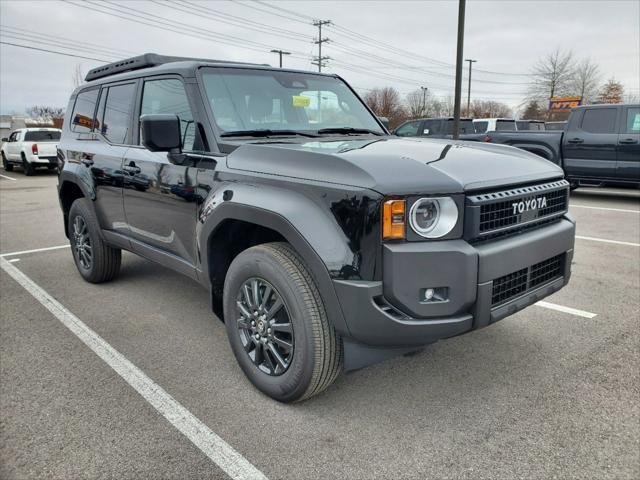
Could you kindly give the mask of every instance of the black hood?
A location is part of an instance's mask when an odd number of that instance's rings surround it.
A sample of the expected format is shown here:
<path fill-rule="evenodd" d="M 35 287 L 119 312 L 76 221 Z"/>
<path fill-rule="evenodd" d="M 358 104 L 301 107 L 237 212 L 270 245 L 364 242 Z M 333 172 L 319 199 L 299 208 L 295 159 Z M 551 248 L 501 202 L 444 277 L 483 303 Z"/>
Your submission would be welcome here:
<path fill-rule="evenodd" d="M 359 138 L 295 143 L 284 143 L 244 144 L 233 151 L 228 157 L 228 167 L 232 169 L 347 185 L 371 189 L 386 195 L 399 194 L 452 193 L 548 180 L 563 177 L 563 172 L 558 166 L 531 153 L 511 147 L 477 142 L 457 142 L 449 140 L 436 140 L 390 137 L 368 139 Z"/>

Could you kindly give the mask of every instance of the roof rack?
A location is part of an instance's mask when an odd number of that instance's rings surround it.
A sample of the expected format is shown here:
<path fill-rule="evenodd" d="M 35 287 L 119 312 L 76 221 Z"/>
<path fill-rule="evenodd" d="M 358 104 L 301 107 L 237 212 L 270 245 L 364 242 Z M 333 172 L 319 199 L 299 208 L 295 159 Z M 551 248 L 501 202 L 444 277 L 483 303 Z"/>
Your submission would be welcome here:
<path fill-rule="evenodd" d="M 161 55 L 153 53 L 145 53 L 145 54 L 100 66 L 90 70 L 87 74 L 85 78 L 87 82 L 120 73 L 146 68 L 152 67 L 168 63 L 182 61 L 197 61 L 211 63 L 250 65 L 258 65 L 250 63 L 197 58 L 170 56 Z"/>

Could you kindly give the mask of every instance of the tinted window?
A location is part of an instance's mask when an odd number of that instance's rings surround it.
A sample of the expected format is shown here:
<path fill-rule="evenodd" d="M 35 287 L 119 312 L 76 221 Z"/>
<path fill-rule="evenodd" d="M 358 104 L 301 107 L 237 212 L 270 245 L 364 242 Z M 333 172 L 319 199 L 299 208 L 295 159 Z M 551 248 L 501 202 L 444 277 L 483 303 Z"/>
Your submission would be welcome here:
<path fill-rule="evenodd" d="M 411 122 L 401 126 L 394 132 L 398 136 L 417 136 L 418 128 L 421 122 Z"/>
<path fill-rule="evenodd" d="M 517 128 L 517 130 L 530 130 L 530 126 L 529 122 L 525 121 L 518 121 L 516 122 Z"/>
<path fill-rule="evenodd" d="M 95 109 L 99 91 L 98 89 L 89 90 L 81 92 L 77 95 L 75 104 L 71 119 L 71 130 L 77 132 L 90 132 L 93 127 L 93 121 Z"/>
<path fill-rule="evenodd" d="M 39 141 L 43 142 L 52 141 L 56 141 L 60 139 L 60 131 L 48 131 L 44 130 L 42 131 L 32 131 L 26 132 L 25 137 L 25 141 L 32 141 L 36 142 Z"/>
<path fill-rule="evenodd" d="M 530 122 L 529 125 L 529 130 L 534 130 L 541 131 L 545 130 L 545 124 L 542 122 Z"/>
<path fill-rule="evenodd" d="M 513 120 L 497 120 L 496 123 L 496 131 L 516 131 L 516 122 Z"/>
<path fill-rule="evenodd" d="M 177 79 L 164 79 L 145 82 L 144 87 L 141 111 L 141 115 L 148 114 L 175 114 L 180 118 L 183 148 L 186 151 L 193 151 L 195 140 L 195 127 L 191 110 L 184 87 L 181 81 Z"/>
<path fill-rule="evenodd" d="M 617 113 L 617 108 L 599 108 L 597 109 L 589 109 L 585 110 L 581 125 L 581 130 L 591 133 L 614 133 L 615 129 L 615 121 Z"/>
<path fill-rule="evenodd" d="M 564 130 L 566 123 L 567 122 L 552 122 L 550 123 L 546 123 L 545 126 L 545 130 L 550 130 L 555 131 Z"/>
<path fill-rule="evenodd" d="M 488 122 L 486 121 L 480 121 L 476 122 L 473 122 L 474 130 L 475 128 L 475 133 L 485 133 L 487 130 L 488 126 Z"/>
<path fill-rule="evenodd" d="M 104 117 L 102 122 L 101 131 L 110 142 L 117 144 L 124 144 L 128 139 L 129 130 L 134 100 L 135 88 L 135 84 L 125 84 L 109 87 L 108 89 L 104 111 Z"/>
<path fill-rule="evenodd" d="M 459 127 L 459 134 L 467 134 L 474 133 L 475 129 L 474 124 L 472 120 L 460 120 Z M 453 134 L 453 128 L 454 122 L 451 118 L 446 123 L 447 132 L 445 133 L 449 134 Z"/>
<path fill-rule="evenodd" d="M 640 133 L 640 108 L 628 108 L 627 112 L 626 127 L 626 133 Z"/>

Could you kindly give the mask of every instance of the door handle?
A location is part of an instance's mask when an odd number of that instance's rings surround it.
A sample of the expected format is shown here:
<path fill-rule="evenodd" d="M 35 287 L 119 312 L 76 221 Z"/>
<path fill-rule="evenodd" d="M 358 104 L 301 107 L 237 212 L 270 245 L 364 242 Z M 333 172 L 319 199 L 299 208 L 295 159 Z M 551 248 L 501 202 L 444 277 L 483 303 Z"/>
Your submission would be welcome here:
<path fill-rule="evenodd" d="M 584 142 L 584 140 L 582 138 L 576 137 L 575 138 L 569 139 L 568 142 L 574 144 L 579 144 Z"/>
<path fill-rule="evenodd" d="M 619 144 L 635 144 L 639 141 L 633 138 L 627 138 L 619 140 Z"/>
<path fill-rule="evenodd" d="M 140 167 L 137 167 L 134 162 L 131 162 L 127 165 L 123 166 L 123 170 L 126 171 L 132 175 L 136 174 L 141 172 L 141 171 Z"/>
<path fill-rule="evenodd" d="M 90 158 L 82 158 L 81 161 L 81 163 L 88 167 L 92 166 L 94 163 L 94 161 Z"/>

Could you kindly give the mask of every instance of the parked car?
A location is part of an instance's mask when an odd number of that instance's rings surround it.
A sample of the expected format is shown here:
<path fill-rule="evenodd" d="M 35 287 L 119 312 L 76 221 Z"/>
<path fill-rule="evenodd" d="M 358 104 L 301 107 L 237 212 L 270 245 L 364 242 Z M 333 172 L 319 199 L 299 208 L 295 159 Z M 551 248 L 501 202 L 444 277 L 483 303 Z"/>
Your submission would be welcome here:
<path fill-rule="evenodd" d="M 545 122 L 536 120 L 516 120 L 516 126 L 518 131 L 545 131 Z"/>
<path fill-rule="evenodd" d="M 102 283 L 117 277 L 123 248 L 189 276 L 208 289 L 213 311 L 224 321 L 232 351 L 245 374 L 258 389 L 281 402 L 303 400 L 327 388 L 342 370 L 353 370 L 436 341 L 488 326 L 562 288 L 569 281 L 576 224 L 568 216 L 568 186 L 559 167 L 523 150 L 493 145 L 391 136 L 352 88 L 337 75 L 274 68 L 267 66 L 147 54 L 93 69 L 70 97 L 60 144 L 59 198 L 71 252 L 80 275 L 89 282 Z M 145 189 L 137 189 L 122 178 L 145 174 Z"/>
<path fill-rule="evenodd" d="M 473 119 L 475 133 L 485 133 L 491 131 L 516 131 L 517 127 L 515 119 L 503 118 L 488 118 L 486 119 Z"/>
<path fill-rule="evenodd" d="M 560 131 L 564 130 L 568 122 L 564 121 L 554 121 L 552 122 L 545 122 L 545 130 L 550 131 Z"/>
<path fill-rule="evenodd" d="M 27 176 L 33 175 L 37 167 L 45 167 L 51 169 L 57 168 L 57 155 L 56 150 L 61 134 L 61 130 L 52 128 L 25 128 L 13 131 L 9 137 L 2 139 L 1 155 L 3 166 L 6 171 L 13 171 L 14 166 L 18 165 L 22 167 L 24 172 Z"/>
<path fill-rule="evenodd" d="M 406 137 L 452 138 L 453 128 L 454 121 L 453 117 L 445 117 L 441 118 L 426 118 L 407 121 L 396 128 L 393 133 L 397 136 Z M 460 118 L 459 133 L 464 136 L 464 139 L 471 140 L 479 140 L 483 138 L 481 135 L 475 135 L 474 129 L 473 120 L 469 118 Z"/>
<path fill-rule="evenodd" d="M 635 186 L 640 185 L 640 105 L 620 104 L 616 105 L 593 105 L 577 107 L 571 111 L 565 131 L 525 132 L 489 132 L 485 141 L 515 146 L 539 155 L 561 166 L 573 187 L 584 186 L 598 186 L 608 184 L 630 185 Z"/>

